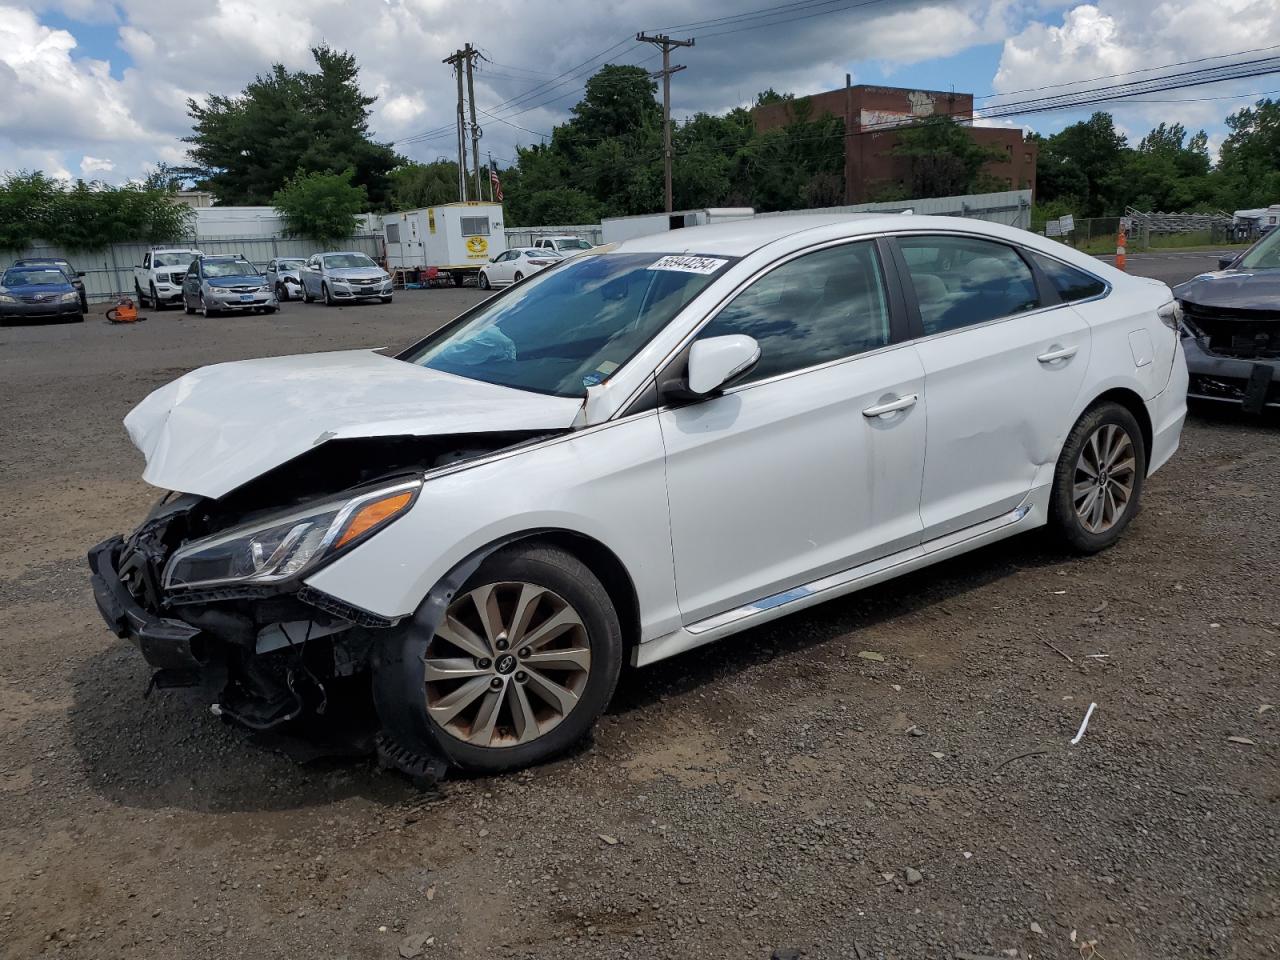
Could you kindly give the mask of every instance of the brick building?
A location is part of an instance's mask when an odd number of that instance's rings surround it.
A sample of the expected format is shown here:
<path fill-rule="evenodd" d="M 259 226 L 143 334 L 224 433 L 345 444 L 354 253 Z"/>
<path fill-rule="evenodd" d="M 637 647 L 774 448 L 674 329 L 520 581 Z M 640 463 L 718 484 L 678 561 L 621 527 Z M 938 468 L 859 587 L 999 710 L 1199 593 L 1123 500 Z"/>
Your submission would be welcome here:
<path fill-rule="evenodd" d="M 960 120 L 973 119 L 973 94 L 849 84 L 846 77 L 846 87 L 790 101 L 761 105 L 753 111 L 756 128 L 762 132 L 784 126 L 793 120 L 792 107 L 797 102 L 808 102 L 813 120 L 828 113 L 845 119 L 845 194 L 848 204 L 872 200 L 879 187 L 909 187 L 910 171 L 909 159 L 892 154 L 898 140 L 895 128 L 929 116 L 944 115 Z M 1006 159 L 990 161 L 984 171 L 1003 182 L 1006 189 L 1035 189 L 1037 145 L 1024 139 L 1019 129 L 965 127 L 976 143 L 1002 151 Z"/>

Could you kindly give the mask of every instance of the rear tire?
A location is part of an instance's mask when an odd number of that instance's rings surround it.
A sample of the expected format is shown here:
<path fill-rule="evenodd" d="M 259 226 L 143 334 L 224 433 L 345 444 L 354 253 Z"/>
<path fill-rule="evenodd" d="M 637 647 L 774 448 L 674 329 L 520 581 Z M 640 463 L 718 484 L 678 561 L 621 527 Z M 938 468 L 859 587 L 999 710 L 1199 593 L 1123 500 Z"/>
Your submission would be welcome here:
<path fill-rule="evenodd" d="M 135 295 L 136 301 L 139 307 L 146 307 L 146 302 L 145 297 L 137 280 L 135 280 Z"/>
<path fill-rule="evenodd" d="M 428 636 L 415 619 L 386 638 L 373 657 L 375 700 L 386 740 L 395 747 L 383 754 L 412 777 L 428 758 L 442 758 L 464 771 L 494 774 L 540 763 L 569 749 L 587 734 L 614 694 L 623 659 L 622 632 L 615 609 L 602 583 L 577 557 L 551 544 L 516 544 L 489 556 L 449 603 L 447 624 Z M 489 610 L 491 632 L 486 630 L 483 610 Z M 541 633 L 548 625 L 559 626 L 547 635 Z"/>
<path fill-rule="evenodd" d="M 491 289 L 491 285 L 487 273 L 482 270 L 478 276 L 477 282 L 480 289 L 487 291 Z"/>
<path fill-rule="evenodd" d="M 1060 539 L 1073 550 L 1084 553 L 1095 553 L 1107 548 L 1117 541 L 1138 511 L 1147 468 L 1147 454 L 1141 429 L 1134 415 L 1121 404 L 1105 401 L 1086 411 L 1069 433 L 1056 467 L 1050 502 L 1050 524 Z"/>
<path fill-rule="evenodd" d="M 522 272 L 516 272 L 513 279 L 513 283 L 518 283 L 524 278 Z"/>

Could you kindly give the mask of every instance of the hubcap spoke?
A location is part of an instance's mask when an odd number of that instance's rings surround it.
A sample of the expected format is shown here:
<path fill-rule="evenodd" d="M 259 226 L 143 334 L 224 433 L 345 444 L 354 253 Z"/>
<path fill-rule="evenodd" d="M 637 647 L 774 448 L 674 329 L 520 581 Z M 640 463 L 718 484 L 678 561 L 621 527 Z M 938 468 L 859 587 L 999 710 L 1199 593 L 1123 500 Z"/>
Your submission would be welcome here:
<path fill-rule="evenodd" d="M 487 746 L 491 743 L 500 710 L 504 697 L 504 691 L 490 688 L 486 692 L 484 698 L 481 702 L 472 725 L 472 730 L 468 741 L 483 746 Z"/>
<path fill-rule="evenodd" d="M 492 651 L 486 642 L 454 617 L 451 612 L 447 612 L 443 622 L 437 629 L 437 634 L 448 642 L 476 658 L 486 658 L 492 656 Z"/>
<path fill-rule="evenodd" d="M 523 665 L 532 668 L 544 670 L 576 670 L 585 671 L 589 669 L 591 656 L 590 649 L 583 647 L 539 651 L 534 652 L 522 661 Z"/>
<path fill-rule="evenodd" d="M 512 619 L 508 635 L 512 646 L 517 645 L 524 636 L 530 621 L 538 606 L 538 601 L 542 599 L 546 592 L 533 584 L 521 584 L 521 590 Z"/>
<path fill-rule="evenodd" d="M 578 699 L 577 694 L 541 673 L 535 669 L 528 669 L 527 687 L 549 704 L 566 714 L 576 705 Z"/>
<path fill-rule="evenodd" d="M 434 704 L 428 706 L 432 716 L 438 723 L 447 724 L 491 687 L 489 678 L 481 676 L 469 680 Z"/>
<path fill-rule="evenodd" d="M 1080 501 L 1091 493 L 1095 492 L 1097 488 L 1097 482 L 1093 480 L 1075 482 L 1073 489 L 1073 502 L 1079 505 Z"/>
<path fill-rule="evenodd" d="M 539 733 L 539 728 L 535 713 L 523 685 L 518 683 L 513 683 L 508 686 L 508 697 L 518 743 L 525 743 L 537 737 Z"/>
<path fill-rule="evenodd" d="M 477 667 L 475 659 L 469 658 L 446 658 L 425 660 L 425 681 L 430 682 L 435 682 L 447 680 L 465 679 L 478 676 L 488 677 L 491 671 Z"/>
<path fill-rule="evenodd" d="M 495 591 L 493 585 L 487 585 L 472 591 L 471 596 L 485 632 L 489 647 L 491 651 L 496 650 L 496 642 L 499 636 L 505 631 Z"/>
<path fill-rule="evenodd" d="M 582 622 L 574 610 L 568 605 L 542 623 L 526 636 L 522 638 L 523 645 L 536 650 L 562 635 L 570 629 L 576 627 L 582 627 Z"/>

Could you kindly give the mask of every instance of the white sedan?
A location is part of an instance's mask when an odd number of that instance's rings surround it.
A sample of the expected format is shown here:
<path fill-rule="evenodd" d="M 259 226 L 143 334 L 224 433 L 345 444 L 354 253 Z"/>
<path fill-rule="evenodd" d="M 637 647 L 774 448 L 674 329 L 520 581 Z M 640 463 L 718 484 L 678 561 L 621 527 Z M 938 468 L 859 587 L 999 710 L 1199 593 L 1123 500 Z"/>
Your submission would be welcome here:
<path fill-rule="evenodd" d="M 477 282 L 481 289 L 490 289 L 509 285 L 530 276 L 562 259 L 563 255 L 554 250 L 540 249 L 529 247 L 510 248 L 492 259 L 480 270 Z"/>
<path fill-rule="evenodd" d="M 149 395 L 124 421 L 147 461 L 144 479 L 170 493 L 133 534 L 104 541 L 89 553 L 102 616 L 159 668 L 187 678 L 216 667 L 231 672 L 217 712 L 261 729 L 322 705 L 333 678 L 369 673 L 387 762 L 424 778 L 450 767 L 493 773 L 543 761 L 582 739 L 609 702 L 624 662 L 642 666 L 1045 524 L 1070 548 L 1087 554 L 1111 546 L 1135 517 L 1146 478 L 1176 452 L 1184 419 L 1187 374 L 1171 292 L 1037 235 L 988 223 L 932 217 L 810 215 L 732 222 L 642 237 L 572 259 L 490 299 L 393 357 L 367 350 L 225 363 L 195 371 Z"/>

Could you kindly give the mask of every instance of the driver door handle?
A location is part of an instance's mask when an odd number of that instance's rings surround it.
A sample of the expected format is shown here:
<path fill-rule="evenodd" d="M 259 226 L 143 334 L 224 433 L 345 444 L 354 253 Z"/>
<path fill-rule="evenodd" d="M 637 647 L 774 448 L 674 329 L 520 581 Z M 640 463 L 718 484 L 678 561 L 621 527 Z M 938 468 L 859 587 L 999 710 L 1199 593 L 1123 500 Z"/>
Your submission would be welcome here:
<path fill-rule="evenodd" d="M 883 417 L 899 411 L 911 408 L 917 401 L 919 395 L 911 394 L 866 408 L 862 412 L 864 417 L 871 418 Z"/>
<path fill-rule="evenodd" d="M 1037 359 L 1041 364 L 1047 364 L 1062 360 L 1067 360 L 1073 357 L 1078 351 L 1078 346 L 1054 348 L 1038 356 Z"/>

